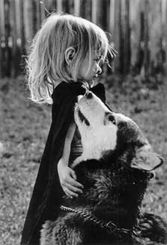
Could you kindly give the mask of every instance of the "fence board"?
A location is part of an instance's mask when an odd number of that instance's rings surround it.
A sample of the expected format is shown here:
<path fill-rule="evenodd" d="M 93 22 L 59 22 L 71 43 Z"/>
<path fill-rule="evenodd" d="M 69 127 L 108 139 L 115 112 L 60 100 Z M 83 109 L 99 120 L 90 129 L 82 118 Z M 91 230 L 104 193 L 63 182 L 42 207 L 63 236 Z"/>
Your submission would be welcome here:
<path fill-rule="evenodd" d="M 0 1 L 0 30 L 2 35 L 4 35 L 5 31 L 4 22 L 5 18 L 4 13 L 5 15 L 4 6 L 4 1 Z"/>
<path fill-rule="evenodd" d="M 167 0 L 166 1 L 164 0 L 165 4 L 163 5 L 164 9 L 163 7 L 164 11 L 164 14 L 165 18 L 164 16 L 163 30 L 164 34 L 163 47 L 165 51 L 166 62 L 165 60 L 164 65 L 164 69 L 166 73 L 167 76 Z"/>
<path fill-rule="evenodd" d="M 92 22 L 96 24 L 97 24 L 97 12 L 98 0 L 92 0 Z"/>
<path fill-rule="evenodd" d="M 116 50 L 118 50 L 118 55 L 116 60 L 115 61 L 115 67 L 116 71 L 120 72 L 121 70 L 121 61 L 122 63 L 121 58 L 122 54 L 121 53 L 121 37 L 122 39 L 121 32 L 121 24 L 120 26 L 121 20 L 121 0 L 116 0 L 115 3 L 115 11 L 114 20 L 115 18 L 114 25 L 114 41 Z"/>
<path fill-rule="evenodd" d="M 140 5 L 140 0 L 130 0 L 130 12 L 129 14 L 130 22 L 131 38 L 130 42 L 131 48 L 131 66 L 135 66 L 137 62 L 138 51 L 139 47 L 140 39 L 140 14 L 141 10 Z"/>
<path fill-rule="evenodd" d="M 122 16 L 121 20 L 122 24 L 122 31 L 123 47 L 122 45 L 123 50 L 122 54 L 124 55 L 122 56 L 123 62 L 123 73 L 128 73 L 130 68 L 130 61 L 131 57 L 130 52 L 130 35 L 129 18 L 129 10 L 130 12 L 129 5 L 129 0 L 122 0 Z"/>
<path fill-rule="evenodd" d="M 10 11 L 10 2 L 9 0 L 5 0 L 4 3 L 4 14 L 5 12 L 4 16 L 5 32 L 5 46 L 3 50 L 4 54 L 4 58 L 5 58 L 3 62 L 4 63 L 5 73 L 6 73 L 8 77 L 9 76 L 11 75 L 11 50 L 9 45 L 10 43 L 10 14 L 9 9 Z"/>
<path fill-rule="evenodd" d="M 115 20 L 114 22 L 115 18 L 114 20 L 115 5 L 115 0 L 110 0 L 109 11 L 109 31 L 112 35 L 114 32 L 114 26 Z"/>
<path fill-rule="evenodd" d="M 74 15 L 76 16 L 80 16 L 80 0 L 74 0 Z"/>
<path fill-rule="evenodd" d="M 33 37 L 34 32 L 33 13 L 33 1 L 28 0 L 24 0 L 23 7 L 23 19 L 24 27 L 25 43 L 25 49 L 28 50 L 30 46 L 31 41 Z"/>
<path fill-rule="evenodd" d="M 2 49 L 4 45 L 4 43 L 3 39 L 5 31 L 4 28 L 4 2 L 2 1 L 0 1 L 0 76 L 1 76 L 3 69 L 2 60 L 3 62 L 3 54 Z"/>
<path fill-rule="evenodd" d="M 62 11 L 62 0 L 57 0 L 57 11 L 60 12 Z"/>

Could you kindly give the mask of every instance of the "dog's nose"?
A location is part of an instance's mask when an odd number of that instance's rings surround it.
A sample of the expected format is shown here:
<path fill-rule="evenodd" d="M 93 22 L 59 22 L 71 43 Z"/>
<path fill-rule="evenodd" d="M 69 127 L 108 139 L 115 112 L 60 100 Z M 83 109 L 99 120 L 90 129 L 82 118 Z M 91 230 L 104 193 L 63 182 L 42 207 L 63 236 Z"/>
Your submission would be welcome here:
<path fill-rule="evenodd" d="M 86 91 L 86 97 L 87 99 L 91 99 L 93 97 L 92 93 L 88 91 L 87 93 Z"/>

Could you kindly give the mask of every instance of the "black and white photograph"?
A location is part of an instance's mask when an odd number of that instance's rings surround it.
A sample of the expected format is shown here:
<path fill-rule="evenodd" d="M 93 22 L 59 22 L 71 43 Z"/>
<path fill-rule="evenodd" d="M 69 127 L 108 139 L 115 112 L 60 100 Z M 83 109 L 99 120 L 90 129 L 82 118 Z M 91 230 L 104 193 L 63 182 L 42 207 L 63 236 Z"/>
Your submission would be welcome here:
<path fill-rule="evenodd" d="M 0 245 L 167 245 L 167 0 L 0 0 Z"/>

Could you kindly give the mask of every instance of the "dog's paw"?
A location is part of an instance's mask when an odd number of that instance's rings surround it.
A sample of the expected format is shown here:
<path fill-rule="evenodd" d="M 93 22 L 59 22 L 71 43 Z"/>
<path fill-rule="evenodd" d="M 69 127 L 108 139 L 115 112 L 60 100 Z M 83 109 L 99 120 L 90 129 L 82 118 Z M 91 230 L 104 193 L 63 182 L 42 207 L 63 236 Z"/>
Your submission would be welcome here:
<path fill-rule="evenodd" d="M 163 244 L 167 244 L 167 225 L 162 218 L 156 215 L 148 213 L 144 213 L 139 219 L 138 227 L 140 232 L 140 236 L 144 238 L 148 238 L 152 241 Z"/>

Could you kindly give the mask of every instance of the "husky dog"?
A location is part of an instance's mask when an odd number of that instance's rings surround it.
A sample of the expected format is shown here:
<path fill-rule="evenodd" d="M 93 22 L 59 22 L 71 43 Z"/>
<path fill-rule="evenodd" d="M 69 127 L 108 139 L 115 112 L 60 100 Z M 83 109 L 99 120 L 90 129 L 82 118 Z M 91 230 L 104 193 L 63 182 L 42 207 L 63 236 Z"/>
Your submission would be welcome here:
<path fill-rule="evenodd" d="M 46 221 L 41 232 L 41 245 L 54 245 L 111 244 L 143 244 L 142 242 L 149 239 L 157 243 L 160 242 L 165 244 L 167 232 L 167 227 L 160 217 L 150 214 L 140 214 L 140 208 L 143 197 L 149 181 L 153 176 L 153 170 L 162 165 L 162 159 L 153 150 L 145 137 L 135 122 L 124 115 L 112 112 L 100 99 L 91 92 L 87 92 L 84 96 L 79 96 L 74 114 L 75 120 L 79 130 L 83 147 L 83 153 L 71 166 L 75 171 L 77 175 L 77 180 L 84 185 L 83 194 L 76 198 L 71 199 L 66 196 L 64 197 L 59 216 L 56 221 Z"/>

